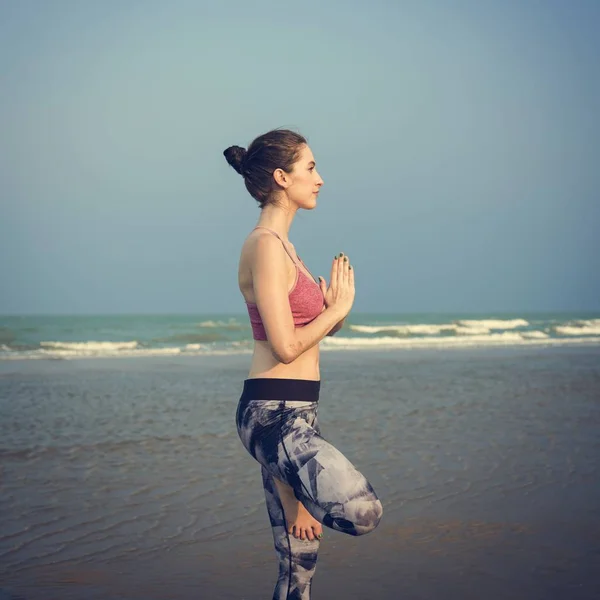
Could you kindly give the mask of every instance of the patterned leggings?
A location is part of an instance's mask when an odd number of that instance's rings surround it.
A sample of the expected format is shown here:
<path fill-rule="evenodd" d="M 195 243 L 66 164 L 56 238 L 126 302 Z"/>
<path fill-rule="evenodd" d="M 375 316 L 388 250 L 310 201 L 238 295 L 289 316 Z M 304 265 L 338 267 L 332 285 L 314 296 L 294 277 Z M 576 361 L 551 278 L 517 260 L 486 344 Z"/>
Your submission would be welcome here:
<path fill-rule="evenodd" d="M 368 533 L 378 525 L 382 515 L 382 505 L 368 481 L 349 461 L 346 457 L 320 435 L 317 414 L 320 381 L 289 379 L 254 378 L 245 380 L 243 392 L 237 408 L 236 423 L 239 436 L 246 450 L 260 463 L 268 513 L 273 531 L 275 550 L 279 560 L 279 575 L 272 600 L 309 600 L 312 580 L 316 565 L 319 540 L 300 540 L 288 533 L 283 509 L 273 477 L 288 484 L 311 515 L 324 525 L 334 530 L 356 536 Z"/>

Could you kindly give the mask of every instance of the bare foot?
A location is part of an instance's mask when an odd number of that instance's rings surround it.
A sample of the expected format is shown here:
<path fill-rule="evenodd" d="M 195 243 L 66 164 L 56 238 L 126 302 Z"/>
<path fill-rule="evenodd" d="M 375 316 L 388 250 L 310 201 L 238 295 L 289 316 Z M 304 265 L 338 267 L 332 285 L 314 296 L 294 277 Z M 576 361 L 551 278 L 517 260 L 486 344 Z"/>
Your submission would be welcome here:
<path fill-rule="evenodd" d="M 322 536 L 322 526 L 320 522 L 313 518 L 301 502 L 295 496 L 292 488 L 274 477 L 274 481 L 278 491 L 284 510 L 288 532 L 298 539 L 303 540 L 313 540 Z"/>

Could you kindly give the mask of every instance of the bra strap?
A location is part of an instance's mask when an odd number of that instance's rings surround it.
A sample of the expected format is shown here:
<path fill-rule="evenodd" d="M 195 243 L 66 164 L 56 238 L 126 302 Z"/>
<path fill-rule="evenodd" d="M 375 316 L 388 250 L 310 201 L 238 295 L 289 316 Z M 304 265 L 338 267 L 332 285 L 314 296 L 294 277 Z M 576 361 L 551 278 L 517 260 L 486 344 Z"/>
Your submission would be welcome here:
<path fill-rule="evenodd" d="M 269 228 L 262 226 L 256 226 L 255 229 L 261 228 L 265 229 L 274 235 L 281 241 L 284 248 L 284 249 L 295 265 L 297 265 L 296 259 L 292 255 L 289 251 L 281 237 L 273 230 Z"/>

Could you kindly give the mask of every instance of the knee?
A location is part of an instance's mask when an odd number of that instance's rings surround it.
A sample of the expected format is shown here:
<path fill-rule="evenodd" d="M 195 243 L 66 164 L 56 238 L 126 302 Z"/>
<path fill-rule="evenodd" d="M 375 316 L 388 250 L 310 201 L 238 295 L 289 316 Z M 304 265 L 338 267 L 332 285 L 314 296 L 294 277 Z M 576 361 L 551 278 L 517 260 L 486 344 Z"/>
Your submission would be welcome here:
<path fill-rule="evenodd" d="M 378 525 L 381 519 L 383 511 L 382 505 L 379 499 L 374 498 L 372 499 L 362 499 L 349 502 L 345 506 L 345 516 L 349 518 L 331 518 L 331 523 L 324 521 L 325 524 L 350 535 L 355 536 L 364 535 L 374 530 Z"/>
<path fill-rule="evenodd" d="M 383 514 L 383 509 L 381 501 L 376 498 L 365 503 L 364 509 L 360 511 L 360 515 L 358 515 L 355 523 L 356 535 L 364 535 L 374 530 L 378 526 Z"/>

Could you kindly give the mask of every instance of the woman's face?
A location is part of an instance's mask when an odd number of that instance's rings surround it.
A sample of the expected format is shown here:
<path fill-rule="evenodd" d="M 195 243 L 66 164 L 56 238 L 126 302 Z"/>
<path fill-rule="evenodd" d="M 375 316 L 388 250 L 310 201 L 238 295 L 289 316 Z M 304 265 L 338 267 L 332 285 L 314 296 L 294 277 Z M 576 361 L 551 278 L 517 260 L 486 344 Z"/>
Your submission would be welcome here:
<path fill-rule="evenodd" d="M 292 170 L 289 174 L 291 178 L 290 184 L 286 191 L 289 198 L 301 208 L 307 209 L 311 209 L 315 207 L 318 194 L 320 189 L 324 182 L 317 171 L 314 157 L 311 150 L 308 145 L 303 145 L 298 159 L 294 164 Z"/>

